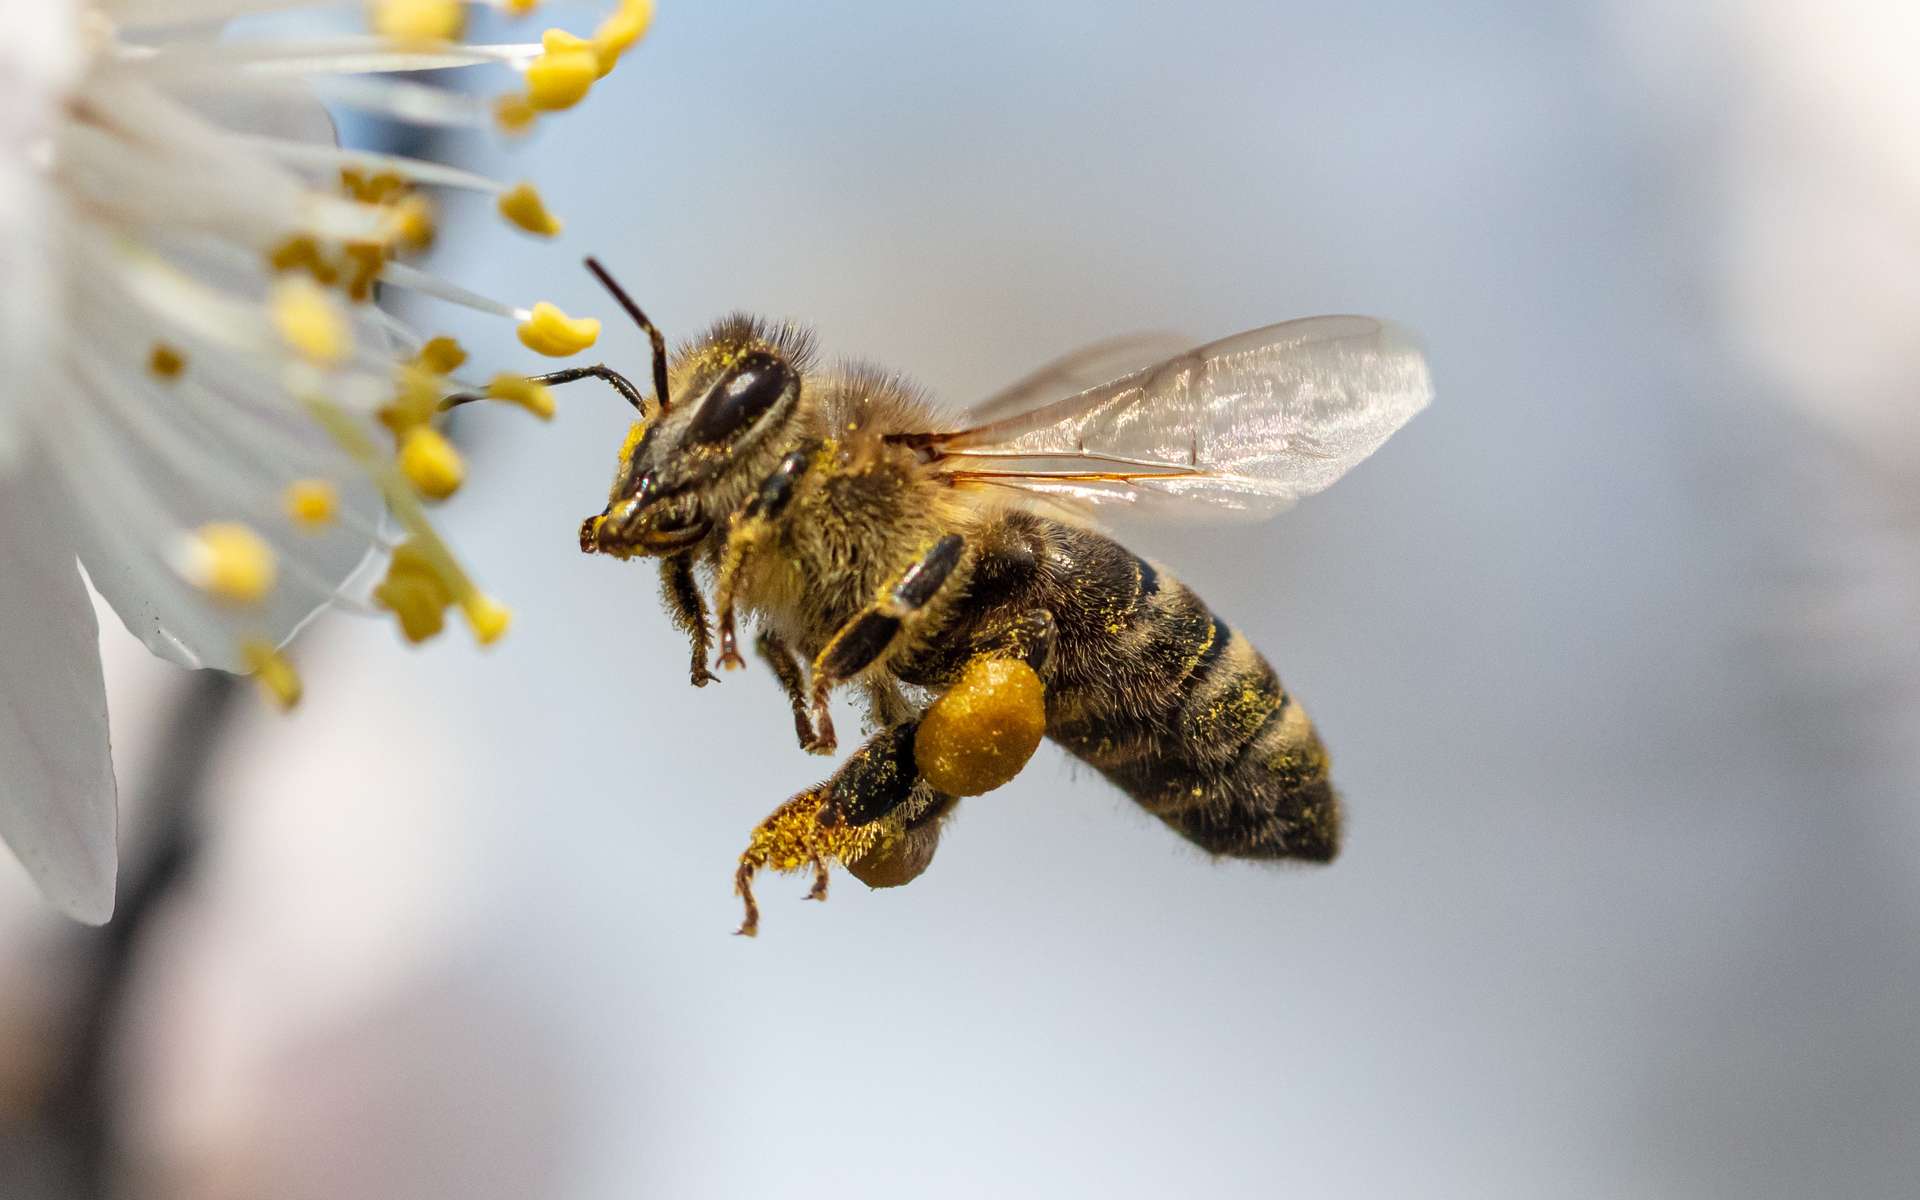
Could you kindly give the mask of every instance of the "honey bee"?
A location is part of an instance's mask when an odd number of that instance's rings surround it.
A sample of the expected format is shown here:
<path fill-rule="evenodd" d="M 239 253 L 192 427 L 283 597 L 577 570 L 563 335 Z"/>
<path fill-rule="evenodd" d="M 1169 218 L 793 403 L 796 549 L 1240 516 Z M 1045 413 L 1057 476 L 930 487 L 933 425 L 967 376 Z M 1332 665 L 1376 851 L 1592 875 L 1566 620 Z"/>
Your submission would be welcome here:
<path fill-rule="evenodd" d="M 820 755 L 837 748 L 828 698 L 845 685 L 859 689 L 876 730 L 830 777 L 783 804 L 755 830 L 735 874 L 747 936 L 758 928 L 752 881 L 759 870 L 813 874 L 811 898 L 824 898 L 832 863 L 875 887 L 902 885 L 926 870 L 955 801 L 1012 779 L 1045 734 L 1176 831 L 1214 856 L 1329 862 L 1340 848 L 1342 809 L 1316 729 L 1261 654 L 1165 568 L 1131 553 L 1092 524 L 1104 509 L 1268 516 L 1345 474 L 1430 401 L 1431 383 L 1422 354 L 1395 326 L 1364 316 L 1323 316 L 1277 324 L 1176 353 L 1158 338 L 1104 343 L 1059 361 L 987 401 L 966 421 L 945 423 L 903 378 L 859 364 L 821 368 L 806 330 L 735 314 L 669 355 L 659 331 L 593 259 L 587 264 L 652 340 L 653 395 L 600 366 L 553 373 L 546 383 L 594 376 L 614 385 L 640 413 L 626 438 L 606 505 L 579 528 L 583 552 L 658 559 L 666 607 L 692 641 L 692 683 L 711 682 L 710 657 L 737 668 L 736 624 L 745 613 L 759 629 L 753 646 L 788 695 L 799 744 Z"/>

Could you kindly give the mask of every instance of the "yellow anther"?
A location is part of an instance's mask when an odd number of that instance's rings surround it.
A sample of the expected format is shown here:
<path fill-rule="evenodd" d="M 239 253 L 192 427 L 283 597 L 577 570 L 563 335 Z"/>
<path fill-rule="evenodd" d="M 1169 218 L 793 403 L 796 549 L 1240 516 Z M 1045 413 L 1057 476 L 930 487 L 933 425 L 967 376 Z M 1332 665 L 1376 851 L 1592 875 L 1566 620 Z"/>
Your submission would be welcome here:
<path fill-rule="evenodd" d="M 182 565 L 186 575 L 194 584 L 218 599 L 237 604 L 254 604 L 265 598 L 272 590 L 276 577 L 276 559 L 271 546 L 249 526 L 235 522 L 216 522 L 201 526 L 194 534 L 187 548 Z"/>
<path fill-rule="evenodd" d="M 539 5 L 541 0 L 504 0 L 504 8 L 508 15 L 517 17 L 531 14 Z"/>
<path fill-rule="evenodd" d="M 399 439 L 412 429 L 428 423 L 437 411 L 439 402 L 445 391 L 445 381 L 441 375 L 425 367 L 403 364 L 396 371 L 396 390 L 394 399 L 376 414 L 381 423 Z"/>
<path fill-rule="evenodd" d="M 243 659 L 268 697 L 283 711 L 290 710 L 299 702 L 302 694 L 301 680 L 293 666 L 272 644 L 262 640 L 249 640 L 241 646 Z"/>
<path fill-rule="evenodd" d="M 430 426 L 422 424 L 411 428 L 402 438 L 397 462 L 402 472 L 421 495 L 434 499 L 445 499 L 457 490 L 465 478 L 465 467 L 460 455 L 446 438 Z"/>
<path fill-rule="evenodd" d="M 600 322 L 593 318 L 571 318 L 553 304 L 542 301 L 535 304 L 527 320 L 521 323 L 517 331 L 521 343 L 538 353 L 553 357 L 563 357 L 577 353 L 593 345 L 600 329 Z"/>
<path fill-rule="evenodd" d="M 476 639 L 481 645 L 490 645 L 504 635 L 511 622 L 511 610 L 496 600 L 476 591 L 471 593 L 460 601 L 461 608 Z"/>
<path fill-rule="evenodd" d="M 490 398 L 501 400 L 518 405 L 543 420 L 551 420 L 556 410 L 556 405 L 550 388 L 520 375 L 509 373 L 495 375 L 489 383 L 486 394 Z"/>
<path fill-rule="evenodd" d="M 457 40 L 464 30 L 464 9 L 459 0 L 371 0 L 371 23 L 375 31 L 383 36 L 405 40 Z"/>
<path fill-rule="evenodd" d="M 555 236 L 562 231 L 562 223 L 549 212 L 533 184 L 523 182 L 502 194 L 498 202 L 498 211 L 509 221 L 523 230 L 541 236 Z"/>
<path fill-rule="evenodd" d="M 270 267 L 278 273 L 311 265 L 318 261 L 318 244 L 312 236 L 303 234 L 291 236 L 274 246 L 268 253 L 267 260 Z"/>
<path fill-rule="evenodd" d="M 298 526 L 309 529 L 318 529 L 329 525 L 338 517 L 338 489 L 329 481 L 322 479 L 300 479 L 289 484 L 283 492 L 283 506 L 290 520 Z"/>
<path fill-rule="evenodd" d="M 393 242 L 408 250 L 419 251 L 431 244 L 437 229 L 435 212 L 431 201 L 422 194 L 410 193 L 395 200 L 390 206 L 387 229 Z"/>
<path fill-rule="evenodd" d="M 598 55 L 591 43 L 560 30 L 549 30 L 543 37 L 544 52 L 526 65 L 524 76 L 527 87 L 527 101 L 535 111 L 552 111 L 570 108 L 584 97 L 600 74 Z"/>
<path fill-rule="evenodd" d="M 177 349 L 164 343 L 155 343 L 151 349 L 148 365 L 149 371 L 158 378 L 169 381 L 178 378 L 184 371 L 186 364 L 184 355 Z"/>
<path fill-rule="evenodd" d="M 372 296 L 373 286 L 389 257 L 388 248 L 379 242 L 362 241 L 349 243 L 343 247 L 343 254 L 349 273 L 345 289 L 350 299 L 357 303 L 365 302 Z"/>
<path fill-rule="evenodd" d="M 332 365 L 344 360 L 352 351 L 352 333 L 346 317 L 334 301 L 316 284 L 308 280 L 291 278 L 276 283 L 270 295 L 269 308 L 275 328 L 286 343 L 308 359 L 323 365 Z"/>
<path fill-rule="evenodd" d="M 537 112 L 526 93 L 507 93 L 496 98 L 494 102 L 494 115 L 497 126 L 506 134 L 519 135 L 528 132 L 537 118 Z"/>
<path fill-rule="evenodd" d="M 605 19 L 596 30 L 591 42 L 600 62 L 599 75 L 603 76 L 610 72 L 621 56 L 645 35 L 651 24 L 654 14 L 654 0 L 623 0 L 619 8 Z"/>
<path fill-rule="evenodd" d="M 394 613 L 407 640 L 417 644 L 435 636 L 444 626 L 444 610 L 453 600 L 452 590 L 431 555 L 412 539 L 395 548 L 385 578 L 371 593 L 376 604 Z"/>
<path fill-rule="evenodd" d="M 453 337 L 442 335 L 433 338 L 424 343 L 416 355 L 415 361 L 426 370 L 437 375 L 448 375 L 467 361 L 468 354 Z"/>

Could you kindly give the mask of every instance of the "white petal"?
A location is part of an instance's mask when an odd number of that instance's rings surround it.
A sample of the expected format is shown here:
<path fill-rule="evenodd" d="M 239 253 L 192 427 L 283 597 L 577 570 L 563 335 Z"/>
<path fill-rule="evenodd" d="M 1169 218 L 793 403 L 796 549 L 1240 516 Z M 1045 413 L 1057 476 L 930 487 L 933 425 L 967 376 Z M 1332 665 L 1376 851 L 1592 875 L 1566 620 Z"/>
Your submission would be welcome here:
<path fill-rule="evenodd" d="M 113 911 L 116 862 L 116 793 L 109 752 L 106 701 L 94 613 L 62 523 L 50 508 L 43 472 L 28 467 L 0 482 L 0 725 L 0 835 L 48 899 L 71 916 L 92 924 L 104 923 Z"/>
<path fill-rule="evenodd" d="M 64 90 L 77 67 L 77 16 L 66 3 L 8 5 L 6 37 L 0 39 L 0 281 L 0 379 L 0 472 L 17 458 L 21 440 L 14 413 L 22 395 L 34 387 L 32 365 L 41 352 L 45 315 L 51 306 L 44 211 L 49 201 L 34 158 L 44 153 Z"/>

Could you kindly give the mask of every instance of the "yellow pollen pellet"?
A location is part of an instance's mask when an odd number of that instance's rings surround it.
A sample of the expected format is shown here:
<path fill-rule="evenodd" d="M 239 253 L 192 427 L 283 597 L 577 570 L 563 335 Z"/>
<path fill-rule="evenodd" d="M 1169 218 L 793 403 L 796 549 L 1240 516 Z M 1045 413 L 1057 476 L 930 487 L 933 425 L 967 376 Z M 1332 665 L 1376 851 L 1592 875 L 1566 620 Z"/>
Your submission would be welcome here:
<path fill-rule="evenodd" d="M 511 135 L 520 135 L 529 131 L 537 117 L 537 112 L 525 93 L 507 93 L 496 98 L 493 107 L 496 125 L 504 133 Z"/>
<path fill-rule="evenodd" d="M 328 526 L 336 519 L 338 512 L 338 490 L 330 481 L 319 479 L 300 479 L 289 484 L 283 493 L 283 504 L 288 517 L 295 525 L 308 529 L 318 529 Z"/>
<path fill-rule="evenodd" d="M 151 350 L 148 365 L 149 371 L 158 378 L 169 381 L 176 379 L 183 373 L 186 364 L 184 356 L 178 349 L 163 343 L 155 343 Z"/>
<path fill-rule="evenodd" d="M 550 30 L 543 37 L 544 52 L 526 65 L 524 76 L 527 87 L 527 101 L 535 111 L 553 111 L 571 108 L 584 97 L 600 74 L 598 56 L 590 43 L 559 30 Z"/>
<path fill-rule="evenodd" d="M 600 322 L 593 318 L 571 318 L 556 306 L 548 302 L 542 301 L 535 304 L 527 320 L 521 323 L 517 331 L 521 343 L 538 353 L 553 357 L 563 357 L 577 353 L 593 345 L 600 329 Z"/>
<path fill-rule="evenodd" d="M 283 711 L 291 710 L 302 697 L 302 685 L 299 676 L 291 663 L 268 642 L 256 639 L 245 642 L 241 648 L 243 659 L 270 700 Z"/>
<path fill-rule="evenodd" d="M 371 26 L 382 36 L 405 40 L 456 40 L 464 31 L 464 9 L 459 0 L 372 0 Z"/>
<path fill-rule="evenodd" d="M 195 532 L 185 557 L 185 573 L 194 584 L 218 599 L 237 604 L 254 604 L 265 598 L 273 589 L 277 572 L 275 555 L 270 545 L 250 527 L 236 522 L 217 522 L 204 525 Z"/>
<path fill-rule="evenodd" d="M 418 425 L 409 430 L 402 439 L 398 460 L 401 471 L 423 496 L 433 499 L 445 499 L 457 491 L 465 477 L 465 467 L 460 455 L 446 438 L 430 426 Z"/>
<path fill-rule="evenodd" d="M 497 601 L 478 592 L 474 592 L 461 601 L 461 607 L 478 644 L 491 645 L 504 635 L 511 622 L 511 610 Z"/>
<path fill-rule="evenodd" d="M 624 0 L 619 8 L 605 19 L 596 30 L 591 42 L 600 62 L 599 74 L 603 76 L 611 71 L 621 56 L 645 35 L 651 24 L 654 14 L 654 0 Z"/>
<path fill-rule="evenodd" d="M 271 318 L 276 329 L 287 344 L 308 359 L 322 365 L 332 365 L 344 360 L 352 351 L 352 333 L 345 315 L 331 298 L 316 284 L 307 280 L 295 278 L 280 281 L 273 288 L 269 302 Z"/>
<path fill-rule="evenodd" d="M 549 212 L 536 189 L 529 183 L 521 183 L 501 195 L 498 202 L 498 212 L 518 228 L 537 235 L 550 237 L 560 234 L 563 224 Z"/>
<path fill-rule="evenodd" d="M 915 735 L 915 761 L 925 779 L 938 790 L 959 796 L 975 796 L 1002 786 L 1016 776 L 1036 750 L 1045 732 L 1044 687 L 1034 670 L 1019 659 L 978 659 L 968 666 L 958 682 L 929 707 Z"/>
<path fill-rule="evenodd" d="M 556 410 L 556 405 L 550 388 L 519 375 L 502 372 L 489 382 L 486 394 L 490 398 L 501 400 L 518 405 L 543 420 L 551 420 Z"/>
<path fill-rule="evenodd" d="M 453 337 L 442 335 L 430 339 L 420 347 L 415 360 L 420 366 L 437 375 L 448 375 L 468 360 L 468 354 Z"/>

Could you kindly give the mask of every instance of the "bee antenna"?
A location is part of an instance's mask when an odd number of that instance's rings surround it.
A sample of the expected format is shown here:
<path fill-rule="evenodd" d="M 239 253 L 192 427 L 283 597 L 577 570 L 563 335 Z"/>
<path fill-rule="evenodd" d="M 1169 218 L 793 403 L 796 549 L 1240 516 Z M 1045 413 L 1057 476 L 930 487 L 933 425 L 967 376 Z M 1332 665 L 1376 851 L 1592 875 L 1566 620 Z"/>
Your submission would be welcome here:
<path fill-rule="evenodd" d="M 652 346 L 652 375 L 661 410 L 665 412 L 669 404 L 667 377 L 667 356 L 663 335 L 625 291 L 593 256 L 587 256 L 584 261 L 587 268 L 647 335 Z"/>

